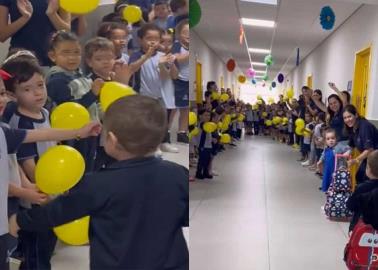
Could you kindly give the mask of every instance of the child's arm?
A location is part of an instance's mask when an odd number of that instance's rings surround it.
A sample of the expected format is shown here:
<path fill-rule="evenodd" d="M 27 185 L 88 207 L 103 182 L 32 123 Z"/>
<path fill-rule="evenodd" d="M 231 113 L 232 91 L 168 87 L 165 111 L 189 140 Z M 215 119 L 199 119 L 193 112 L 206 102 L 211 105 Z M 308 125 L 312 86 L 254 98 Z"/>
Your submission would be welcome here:
<path fill-rule="evenodd" d="M 25 26 L 29 21 L 33 13 L 33 8 L 30 2 L 25 2 L 21 1 L 17 3 L 17 7 L 19 12 L 21 16 L 18 19 L 11 23 L 9 23 L 9 7 L 0 5 L 0 42 L 4 42 L 15 34 Z"/>
<path fill-rule="evenodd" d="M 145 62 L 155 53 L 156 49 L 155 47 L 150 47 L 146 53 L 136 60 L 134 59 L 133 58 L 134 55 L 131 55 L 129 62 L 129 66 L 134 72 L 138 71 Z"/>
<path fill-rule="evenodd" d="M 27 160 L 23 160 L 21 164 L 22 168 L 22 169 L 27 177 L 34 183 L 35 183 L 35 179 L 34 177 L 35 171 L 35 167 L 36 165 L 34 159 L 25 159 Z"/>
<path fill-rule="evenodd" d="M 26 200 L 26 201 L 31 203 L 34 204 L 42 204 L 47 202 L 48 200 L 48 195 L 45 194 L 40 192 L 36 189 L 27 188 L 21 187 L 19 187 L 11 183 L 9 185 L 9 196 L 11 197 L 15 197 Z"/>
<path fill-rule="evenodd" d="M 189 53 L 185 53 L 181 54 L 175 54 L 176 59 L 178 63 L 184 63 L 188 61 L 189 61 Z"/>
<path fill-rule="evenodd" d="M 23 143 L 28 143 L 42 141 L 60 141 L 72 139 L 77 139 L 86 138 L 92 136 L 98 136 L 101 131 L 101 124 L 97 122 L 92 122 L 80 129 L 69 130 L 57 129 L 44 129 L 26 130 L 26 136 Z"/>
<path fill-rule="evenodd" d="M 46 14 L 52 24 L 57 31 L 62 30 L 70 31 L 71 29 L 71 14 L 60 8 L 59 9 L 59 4 L 58 0 L 49 0 L 48 3 L 48 7 L 46 11 Z"/>

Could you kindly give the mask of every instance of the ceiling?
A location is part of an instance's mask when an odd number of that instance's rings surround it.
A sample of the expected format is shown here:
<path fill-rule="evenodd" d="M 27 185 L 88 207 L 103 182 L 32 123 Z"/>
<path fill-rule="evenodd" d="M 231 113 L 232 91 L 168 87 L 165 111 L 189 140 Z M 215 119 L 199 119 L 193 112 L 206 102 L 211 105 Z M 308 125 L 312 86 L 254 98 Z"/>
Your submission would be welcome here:
<path fill-rule="evenodd" d="M 239 19 L 241 17 L 276 21 L 276 28 L 264 28 L 248 26 L 243 26 L 249 47 L 272 49 L 271 53 L 273 57 L 274 63 L 268 70 L 269 79 L 274 79 L 279 72 L 288 73 L 296 66 L 296 48 L 300 47 L 300 62 L 320 44 L 364 3 L 373 3 L 378 4 L 378 0 L 279 0 L 278 6 L 244 2 L 237 0 L 199 0 L 202 10 L 201 22 L 193 29 L 217 54 L 225 63 L 230 58 L 234 58 L 242 72 L 251 67 L 245 43 L 240 46 L 239 39 L 240 28 Z M 336 15 L 336 21 L 333 30 L 329 31 L 323 30 L 319 22 L 319 16 L 321 8 L 330 4 Z M 251 54 L 252 62 L 263 62 L 265 54 Z M 263 70 L 266 68 L 254 66 L 255 70 Z M 240 17 L 238 11 L 240 9 Z"/>

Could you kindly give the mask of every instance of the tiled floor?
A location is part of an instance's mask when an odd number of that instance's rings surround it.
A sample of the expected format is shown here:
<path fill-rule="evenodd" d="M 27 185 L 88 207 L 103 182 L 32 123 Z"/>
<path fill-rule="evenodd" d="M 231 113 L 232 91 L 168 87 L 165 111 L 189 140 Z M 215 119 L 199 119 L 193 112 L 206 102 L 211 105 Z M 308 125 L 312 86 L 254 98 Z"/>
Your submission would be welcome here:
<path fill-rule="evenodd" d="M 296 162 L 299 154 L 290 147 L 275 142 L 268 138 L 255 137 L 244 140 L 237 148 L 230 148 L 215 159 L 215 168 L 221 175 L 212 180 L 201 180 L 190 184 L 190 270 L 337 270 L 346 269 L 342 259 L 344 246 L 347 240 L 347 223 L 331 222 L 324 217 L 320 209 L 324 201 L 324 195 L 318 190 L 320 179 Z"/>

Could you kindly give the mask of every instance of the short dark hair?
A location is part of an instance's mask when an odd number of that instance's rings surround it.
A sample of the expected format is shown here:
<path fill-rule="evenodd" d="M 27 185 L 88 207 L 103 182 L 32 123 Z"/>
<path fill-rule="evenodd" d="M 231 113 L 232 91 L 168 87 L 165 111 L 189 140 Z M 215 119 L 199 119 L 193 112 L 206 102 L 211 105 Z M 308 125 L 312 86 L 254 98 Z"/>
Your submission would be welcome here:
<path fill-rule="evenodd" d="M 215 86 L 216 84 L 216 82 L 214 81 L 208 81 L 207 84 L 207 90 L 210 90 L 214 84 Z"/>
<path fill-rule="evenodd" d="M 58 45 L 60 43 L 66 41 L 79 42 L 79 40 L 77 36 L 74 33 L 63 30 L 61 30 L 52 34 L 49 44 L 49 51 L 51 51 L 55 49 Z"/>
<path fill-rule="evenodd" d="M 322 122 L 325 122 L 326 120 L 326 116 L 324 112 L 319 112 L 318 115 L 317 115 L 320 120 L 322 120 Z"/>
<path fill-rule="evenodd" d="M 189 20 L 187 19 L 183 19 L 185 20 L 182 20 L 177 24 L 175 32 L 177 33 L 175 34 L 180 34 L 182 30 L 185 25 L 189 25 Z"/>
<path fill-rule="evenodd" d="M 9 73 L 12 77 L 9 79 L 4 81 L 5 87 L 7 91 L 14 92 L 17 84 L 23 83 L 29 80 L 33 77 L 35 73 L 39 74 L 43 77 L 43 72 L 41 67 L 34 61 L 20 58 L 15 58 L 15 59 L 5 63 L 2 67 L 3 70 Z"/>
<path fill-rule="evenodd" d="M 97 38 L 90 39 L 85 45 L 84 52 L 85 50 L 85 58 L 88 59 L 92 58 L 94 53 L 97 51 L 102 50 L 113 50 L 111 51 L 115 52 L 114 44 L 109 40 L 107 38 L 101 37 L 95 37 Z"/>
<path fill-rule="evenodd" d="M 124 24 L 120 22 L 105 22 L 101 24 L 97 32 L 97 36 L 102 37 L 109 39 L 111 38 L 112 32 L 112 31 L 120 29 L 125 31 L 127 35 L 128 31 L 127 26 Z"/>
<path fill-rule="evenodd" d="M 154 24 L 150 23 L 146 23 L 148 24 L 145 24 L 139 29 L 137 33 L 138 37 L 142 39 L 147 33 L 149 31 L 155 31 L 159 32 L 160 37 L 162 34 L 162 29 Z"/>
<path fill-rule="evenodd" d="M 164 5 L 168 6 L 169 4 L 167 0 L 156 0 L 154 4 L 154 6 L 163 5 Z"/>
<path fill-rule="evenodd" d="M 367 163 L 370 169 L 371 173 L 374 177 L 378 177 L 378 150 L 374 150 L 368 155 L 367 159 Z"/>
<path fill-rule="evenodd" d="M 123 149 L 128 152 L 139 157 L 144 156 L 149 153 L 154 152 L 162 141 L 167 131 L 167 122 L 166 111 L 161 105 L 158 100 L 145 96 L 139 95 L 135 95 L 122 98 L 114 102 L 107 110 L 104 117 L 104 124 L 106 131 L 111 132 L 115 135 Z"/>
<path fill-rule="evenodd" d="M 186 0 L 171 0 L 170 3 L 170 7 L 172 12 L 176 12 L 179 9 L 186 6 Z"/>

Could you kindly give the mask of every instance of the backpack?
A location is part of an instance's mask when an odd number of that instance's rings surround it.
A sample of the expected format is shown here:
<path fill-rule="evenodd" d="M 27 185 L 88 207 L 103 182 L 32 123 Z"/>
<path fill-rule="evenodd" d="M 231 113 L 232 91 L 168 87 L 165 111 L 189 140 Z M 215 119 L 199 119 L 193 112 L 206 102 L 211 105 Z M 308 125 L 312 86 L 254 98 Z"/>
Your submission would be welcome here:
<path fill-rule="evenodd" d="M 344 252 L 344 260 L 349 270 L 378 270 L 378 230 L 376 230 L 370 225 L 366 224 L 360 219 L 353 231 L 349 241 L 346 246 Z"/>
<path fill-rule="evenodd" d="M 335 171 L 333 175 L 333 179 L 331 184 L 326 194 L 326 202 L 324 207 L 325 215 L 331 219 L 340 220 L 349 219 L 354 213 L 347 208 L 346 203 L 351 196 L 352 193 L 351 188 L 350 177 L 350 173 L 347 168 L 347 164 L 346 159 L 343 155 L 335 155 Z"/>

